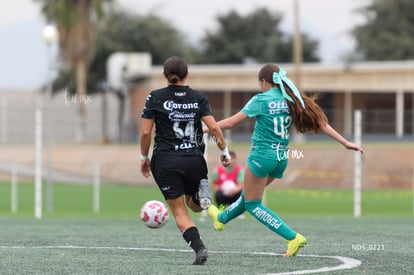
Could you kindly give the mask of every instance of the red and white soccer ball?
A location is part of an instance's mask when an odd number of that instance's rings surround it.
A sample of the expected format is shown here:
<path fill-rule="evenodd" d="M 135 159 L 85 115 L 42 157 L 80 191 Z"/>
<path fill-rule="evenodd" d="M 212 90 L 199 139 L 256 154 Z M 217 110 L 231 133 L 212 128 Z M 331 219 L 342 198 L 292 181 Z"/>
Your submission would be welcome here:
<path fill-rule="evenodd" d="M 140 215 L 141 219 L 146 226 L 150 228 L 159 228 L 163 226 L 168 221 L 169 217 L 169 212 L 167 206 L 163 203 L 159 201 L 155 200 L 152 200 L 147 202 L 142 206 Z"/>

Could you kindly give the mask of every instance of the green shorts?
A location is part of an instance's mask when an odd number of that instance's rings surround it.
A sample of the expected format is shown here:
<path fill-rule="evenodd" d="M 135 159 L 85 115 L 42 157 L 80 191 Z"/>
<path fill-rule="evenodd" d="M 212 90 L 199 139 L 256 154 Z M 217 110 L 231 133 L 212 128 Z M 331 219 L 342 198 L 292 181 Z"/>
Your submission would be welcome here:
<path fill-rule="evenodd" d="M 263 158 L 263 156 L 249 155 L 247 160 L 247 164 L 254 175 L 259 178 L 263 178 L 269 176 L 275 178 L 282 178 L 285 170 L 286 170 L 288 163 L 288 159 L 277 159 L 276 154 L 274 159 L 267 158 Z"/>

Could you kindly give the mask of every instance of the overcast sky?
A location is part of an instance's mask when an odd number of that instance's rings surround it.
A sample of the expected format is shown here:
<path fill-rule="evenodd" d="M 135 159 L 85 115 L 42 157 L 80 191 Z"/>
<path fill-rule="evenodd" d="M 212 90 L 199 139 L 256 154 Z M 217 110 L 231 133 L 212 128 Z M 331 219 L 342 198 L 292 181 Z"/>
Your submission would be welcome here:
<path fill-rule="evenodd" d="M 47 48 L 41 37 L 41 32 L 45 22 L 40 13 L 39 4 L 32 0 L 17 0 L 9 1 L 1 0 L 0 5 L 0 35 L 1 39 L 0 48 L 0 90 L 13 89 L 38 89 L 47 79 Z M 266 7 L 273 12 L 278 12 L 283 15 L 282 28 L 285 32 L 293 33 L 293 0 L 155 0 L 115 0 L 121 6 L 140 14 L 144 14 L 151 11 L 163 17 L 169 21 L 178 29 L 185 33 L 192 41 L 196 41 L 203 36 L 206 30 L 215 30 L 215 19 L 218 14 L 224 14 L 231 10 L 235 10 L 244 15 L 259 7 Z M 354 44 L 348 32 L 357 24 L 362 23 L 362 19 L 354 13 L 355 8 L 365 6 L 368 0 L 298 0 L 300 5 L 301 26 L 303 31 L 320 42 L 320 55 L 324 63 L 338 63 L 344 55 L 352 51 Z M 56 47 L 51 51 L 56 52 Z"/>

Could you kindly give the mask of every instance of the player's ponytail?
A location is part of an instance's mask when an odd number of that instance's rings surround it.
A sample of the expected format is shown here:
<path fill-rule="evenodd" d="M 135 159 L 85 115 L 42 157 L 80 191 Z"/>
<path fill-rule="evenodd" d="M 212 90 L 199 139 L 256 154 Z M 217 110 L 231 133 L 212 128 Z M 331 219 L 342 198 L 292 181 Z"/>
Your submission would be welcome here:
<path fill-rule="evenodd" d="M 309 97 L 298 90 L 294 85 L 286 76 L 286 72 L 277 66 L 272 64 L 267 64 L 259 71 L 259 81 L 263 79 L 276 87 L 279 87 L 282 91 L 283 96 L 285 97 L 291 114 L 293 119 L 293 123 L 295 127 L 300 133 L 313 132 L 318 132 L 322 126 L 328 122 L 327 118 L 323 111 L 316 102 L 317 96 Z"/>
<path fill-rule="evenodd" d="M 328 123 L 328 119 L 321 108 L 316 102 L 317 96 L 310 96 L 302 95 L 303 100 L 306 107 L 304 109 L 294 97 L 294 102 L 287 101 L 292 117 L 294 125 L 298 132 L 303 133 L 309 132 L 313 132 L 318 133 L 322 125 Z M 291 93 L 289 87 L 285 87 L 288 94 Z"/>

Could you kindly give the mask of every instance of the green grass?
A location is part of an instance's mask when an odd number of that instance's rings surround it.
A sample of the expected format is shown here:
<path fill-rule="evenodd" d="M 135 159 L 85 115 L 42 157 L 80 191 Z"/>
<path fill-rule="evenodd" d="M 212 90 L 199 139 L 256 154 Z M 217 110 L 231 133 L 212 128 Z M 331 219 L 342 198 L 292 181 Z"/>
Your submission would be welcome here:
<path fill-rule="evenodd" d="M 92 211 L 92 186 L 82 185 L 54 184 L 54 210 L 51 214 L 45 210 L 42 220 L 33 219 L 33 184 L 19 184 L 19 211 L 15 214 L 10 214 L 10 184 L 0 184 L 0 274 L 7 274 L 269 274 L 326 268 L 333 268 L 342 264 L 338 256 L 361 261 L 360 265 L 354 268 L 337 270 L 332 274 L 409 274 L 412 270 L 414 240 L 412 236 L 414 225 L 412 209 L 412 195 L 410 191 L 378 191 L 364 190 L 363 195 L 363 218 L 352 219 L 352 190 L 289 190 L 269 189 L 266 193 L 266 204 L 278 214 L 290 226 L 307 237 L 309 243 L 300 253 L 299 257 L 285 259 L 281 255 L 286 249 L 285 241 L 247 215 L 246 219 L 237 219 L 228 224 L 224 232 L 215 232 L 208 217 L 203 220 L 199 214 L 191 214 L 209 250 L 209 260 L 205 266 L 191 266 L 195 254 L 189 249 L 175 225 L 173 218 L 161 229 L 148 229 L 139 220 L 139 207 L 149 199 L 162 199 L 158 188 L 104 184 L 101 188 L 101 211 L 98 215 Z"/>
<path fill-rule="evenodd" d="M 92 185 L 57 184 L 53 184 L 53 212 L 46 211 L 46 186 L 43 187 L 44 216 L 86 216 L 91 215 L 123 217 L 137 215 L 142 204 L 149 199 L 163 200 L 161 194 L 157 188 L 153 186 L 148 187 L 107 184 L 102 185 L 100 198 L 101 206 L 99 215 L 93 212 Z M 353 216 L 353 192 L 349 190 L 287 189 L 267 188 L 265 201 L 267 206 L 282 215 L 305 217 L 334 216 Z M 362 194 L 362 212 L 364 216 L 413 216 L 412 201 L 412 190 L 364 190 Z M 33 184 L 18 184 L 18 213 L 11 215 L 10 184 L 0 184 L 0 216 L 33 216 L 34 210 L 34 203 Z"/>
<path fill-rule="evenodd" d="M 100 203 L 100 215 L 115 216 L 129 216 L 138 214 L 141 206 L 148 198 L 163 200 L 162 196 L 158 189 L 154 187 L 140 187 L 124 185 L 106 184 L 101 185 Z M 47 199 L 46 190 L 46 185 L 43 185 L 43 202 L 44 214 L 47 216 L 74 216 L 97 215 L 93 211 L 93 190 L 91 185 L 71 184 L 53 184 L 53 212 L 49 213 L 46 210 Z M 31 216 L 34 212 L 34 188 L 33 184 L 24 183 L 18 185 L 18 216 Z M 0 184 L 0 215 L 10 215 L 11 204 L 10 199 L 10 184 Z"/>
<path fill-rule="evenodd" d="M 282 214 L 297 216 L 353 216 L 353 205 L 354 195 L 352 190 L 310 190 L 302 189 L 298 190 L 294 189 L 286 190 L 271 189 L 266 191 L 266 204 L 272 209 Z M 402 190 L 364 190 L 362 193 L 362 214 L 365 216 L 413 216 L 412 201 L 412 191 Z"/>
<path fill-rule="evenodd" d="M 1 232 L 0 237 L 0 258 L 1 274 L 167 274 L 275 274 L 283 272 L 337 267 L 343 263 L 335 257 L 341 256 L 361 261 L 360 265 L 354 268 L 335 271 L 327 274 L 412 274 L 412 269 L 414 241 L 412 237 L 414 218 L 366 218 L 356 219 L 344 217 L 326 217 L 312 218 L 286 217 L 285 221 L 292 227 L 306 236 L 308 243 L 297 258 L 284 258 L 280 255 L 285 251 L 286 245 L 283 239 L 273 233 L 250 217 L 233 220 L 222 233 L 213 231 L 210 220 L 202 221 L 194 219 L 209 250 L 209 259 L 205 266 L 191 266 L 194 256 L 171 220 L 162 229 L 148 229 L 133 216 L 117 218 L 113 217 L 90 217 L 66 218 L 50 217 L 40 220 L 24 217 L 0 217 Z"/>

